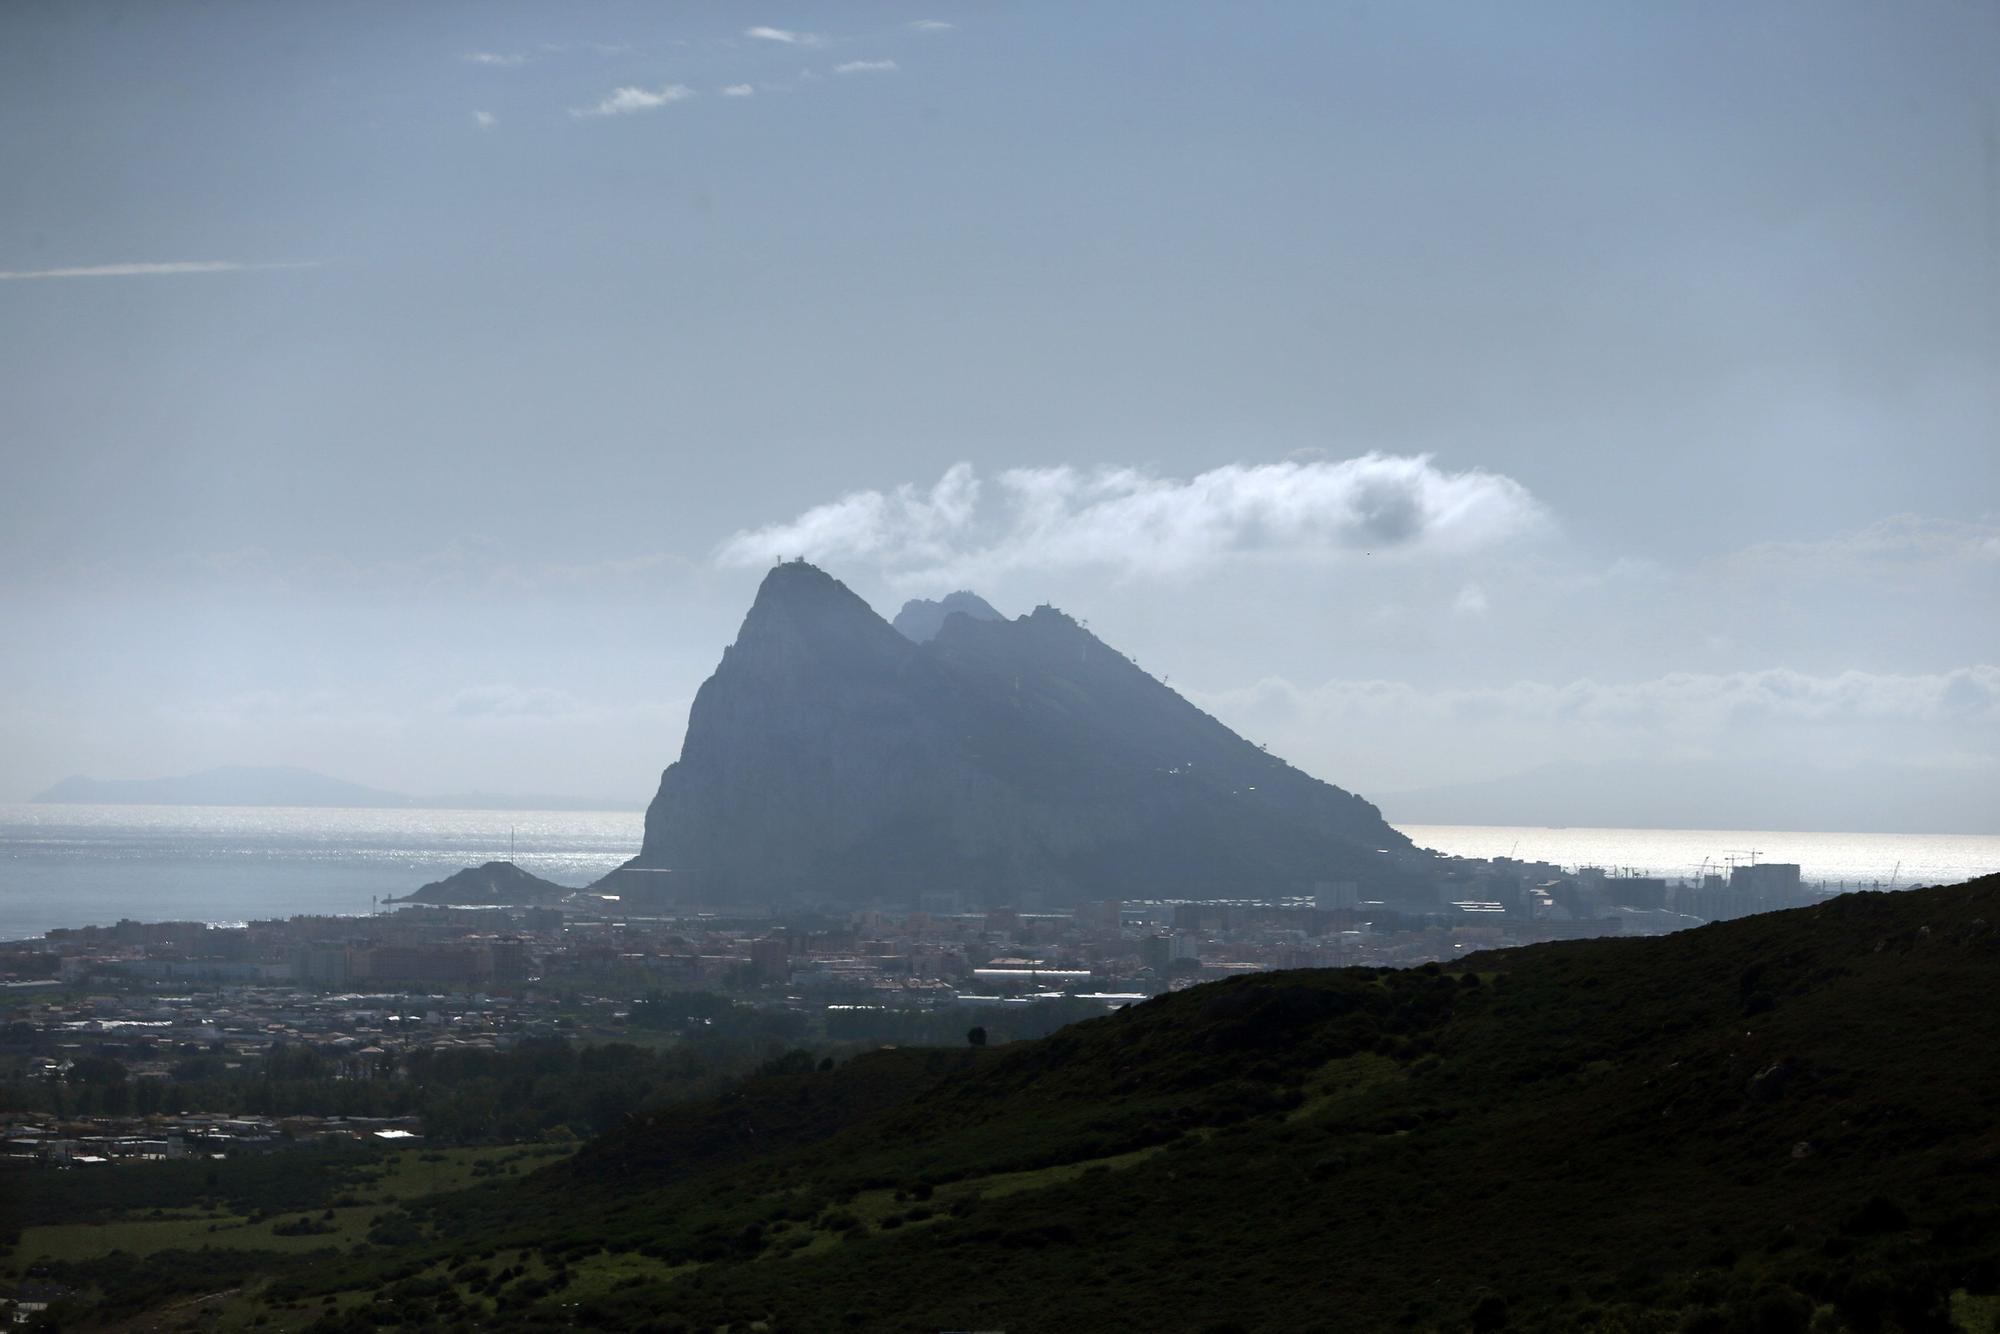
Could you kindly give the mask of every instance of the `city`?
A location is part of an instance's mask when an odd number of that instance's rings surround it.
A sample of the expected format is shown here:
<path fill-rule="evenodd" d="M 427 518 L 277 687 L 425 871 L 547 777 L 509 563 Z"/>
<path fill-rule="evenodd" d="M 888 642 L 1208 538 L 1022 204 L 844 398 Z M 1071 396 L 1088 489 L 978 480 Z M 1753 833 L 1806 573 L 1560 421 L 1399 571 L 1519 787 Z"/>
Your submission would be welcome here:
<path fill-rule="evenodd" d="M 788 1044 L 855 1046 L 956 1042 L 973 1027 L 1018 1039 L 1200 982 L 1292 968 L 1423 966 L 1494 948 L 1607 935 L 1650 935 L 1819 900 L 1792 863 L 1746 863 L 1690 882 L 1502 859 L 1432 862 L 1434 904 L 1364 900 L 1353 883 L 1321 883 L 1316 894 L 1271 900 L 1099 901 L 1063 911 L 816 911 L 811 913 L 625 912 L 616 898 L 579 890 L 558 905 L 472 907 L 411 905 L 361 918 L 305 916 L 222 927 L 184 921 L 52 930 L 44 939 L 0 945 L 0 1082 L 15 1088 L 0 1150 L 14 1161 L 84 1166 L 359 1140 L 415 1146 L 431 1131 L 417 1115 L 356 1115 L 341 1107 L 183 1107 L 193 1089 L 217 1093 L 287 1060 L 337 1087 L 407 1080 L 416 1064 L 468 1053 L 504 1053 L 523 1043 L 672 1045 L 722 1011 L 740 1015 L 776 1054 Z M 487 1138 L 483 1127 L 459 1128 L 446 1138 Z"/>

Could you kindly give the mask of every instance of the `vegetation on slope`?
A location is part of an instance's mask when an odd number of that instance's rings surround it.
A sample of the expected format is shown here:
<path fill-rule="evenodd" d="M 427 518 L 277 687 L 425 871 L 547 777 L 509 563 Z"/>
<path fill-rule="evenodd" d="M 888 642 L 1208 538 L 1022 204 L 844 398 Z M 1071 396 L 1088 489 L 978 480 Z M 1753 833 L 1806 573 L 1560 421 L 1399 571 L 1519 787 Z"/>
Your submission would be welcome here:
<path fill-rule="evenodd" d="M 447 1325 L 719 1329 L 1287 1330 L 1291 1329 L 1942 1330 L 1959 1327 L 2000 1281 L 2000 1209 L 1992 1190 L 2000 1150 L 2000 1020 L 1990 995 L 2000 955 L 2000 877 L 1964 886 L 1844 899 L 1659 939 L 1582 941 L 1477 956 L 1450 970 L 1282 972 L 1200 987 L 1004 1048 L 878 1051 L 826 1070 L 801 1058 L 707 1102 L 651 1111 L 539 1174 L 412 1203 L 377 1222 L 380 1242 L 274 1284 L 269 1300 L 281 1326 L 320 1310 L 322 1329 Z"/>

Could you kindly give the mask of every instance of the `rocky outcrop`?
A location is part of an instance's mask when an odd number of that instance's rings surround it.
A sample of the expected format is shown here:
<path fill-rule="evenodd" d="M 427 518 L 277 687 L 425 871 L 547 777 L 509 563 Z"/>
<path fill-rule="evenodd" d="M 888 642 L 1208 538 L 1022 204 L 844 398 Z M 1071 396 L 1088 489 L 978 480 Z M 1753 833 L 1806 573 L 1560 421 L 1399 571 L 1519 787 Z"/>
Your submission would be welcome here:
<path fill-rule="evenodd" d="M 1307 893 L 1315 880 L 1379 879 L 1390 854 L 1413 851 L 1368 802 L 1309 776 L 1244 741 L 1050 606 L 1013 620 L 948 613 L 924 643 L 900 633 L 842 584 L 811 565 L 791 561 L 767 575 L 735 641 L 695 698 L 680 759 L 667 769 L 647 815 L 643 848 L 628 870 L 671 871 L 676 895 L 713 900 L 881 899 L 912 903 L 935 891 L 959 891 L 968 903 L 1057 903 L 1096 898 Z"/>
<path fill-rule="evenodd" d="M 981 621 L 1000 621 L 1006 618 L 976 593 L 961 589 L 937 600 L 913 599 L 905 603 L 892 622 L 894 628 L 915 642 L 924 643 L 934 639 L 950 614 L 962 614 Z"/>
<path fill-rule="evenodd" d="M 553 903 L 575 892 L 571 888 L 538 878 L 508 861 L 492 861 L 477 867 L 468 867 L 440 881 L 427 884 L 400 900 L 385 900 L 432 905 L 517 905 Z"/>

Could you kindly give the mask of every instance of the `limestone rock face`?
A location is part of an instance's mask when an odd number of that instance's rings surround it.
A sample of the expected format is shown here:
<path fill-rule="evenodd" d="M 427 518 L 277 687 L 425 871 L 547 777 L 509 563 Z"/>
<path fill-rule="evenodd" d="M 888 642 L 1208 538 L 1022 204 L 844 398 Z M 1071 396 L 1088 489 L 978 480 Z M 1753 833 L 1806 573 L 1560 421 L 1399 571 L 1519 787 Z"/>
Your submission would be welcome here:
<path fill-rule="evenodd" d="M 647 814 L 642 854 L 610 879 L 643 883 L 632 871 L 671 871 L 677 894 L 715 901 L 772 902 L 835 898 L 917 903 L 924 894 L 957 891 L 970 903 L 1064 903 L 1089 898 L 1304 893 L 1318 879 L 1374 879 L 1388 851 L 1407 854 L 1412 846 L 1365 801 L 1299 771 L 1241 739 L 1050 606 L 1011 621 L 951 607 L 924 642 L 899 632 L 836 579 L 801 561 L 773 568 L 719 667 L 696 694 L 680 759 L 667 769 Z"/>
<path fill-rule="evenodd" d="M 997 621 L 1005 619 L 1000 613 L 976 593 L 960 589 L 937 600 L 913 599 L 905 603 L 892 622 L 894 628 L 915 642 L 924 643 L 934 639 L 943 626 L 947 617 L 955 613 L 966 615 L 976 620 Z"/>

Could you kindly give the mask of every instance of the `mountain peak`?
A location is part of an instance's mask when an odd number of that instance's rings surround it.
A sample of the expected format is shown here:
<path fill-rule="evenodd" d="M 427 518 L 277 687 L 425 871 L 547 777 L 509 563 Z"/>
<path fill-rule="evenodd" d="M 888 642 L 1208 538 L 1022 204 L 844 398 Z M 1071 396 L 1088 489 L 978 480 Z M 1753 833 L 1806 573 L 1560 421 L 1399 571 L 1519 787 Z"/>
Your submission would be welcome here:
<path fill-rule="evenodd" d="M 816 566 L 800 558 L 781 562 L 769 570 L 760 584 L 751 611 L 753 615 L 761 608 L 808 603 L 821 599 L 838 599 L 841 594 L 853 596 L 843 583 Z"/>
<path fill-rule="evenodd" d="M 902 642 L 869 604 L 836 578 L 801 559 L 778 564 L 766 574 L 739 631 L 735 649 L 760 654 L 798 649 L 819 653 L 865 647 L 878 654 L 885 642 Z"/>
<path fill-rule="evenodd" d="M 938 599 L 912 599 L 905 603 L 892 622 L 894 628 L 914 642 L 924 643 L 934 639 L 950 615 L 961 614 L 978 621 L 1001 621 L 1007 619 L 979 595 L 968 590 L 958 590 Z"/>
<path fill-rule="evenodd" d="M 969 592 L 904 608 L 901 633 L 831 575 L 800 561 L 772 568 L 724 661 L 697 693 L 679 759 L 663 774 L 631 872 L 674 871 L 673 878 L 619 874 L 650 894 L 699 895 L 706 902 L 872 898 L 916 903 L 932 893 L 983 903 L 1061 902 L 1130 894 L 1305 893 L 1320 880 L 1384 881 L 1389 869 L 1379 850 L 1411 847 L 1366 801 L 1277 762 L 1107 647 L 1076 619 L 1048 606 L 1010 622 Z"/>

